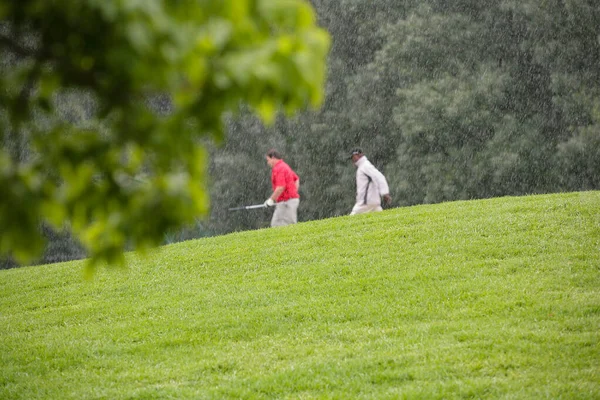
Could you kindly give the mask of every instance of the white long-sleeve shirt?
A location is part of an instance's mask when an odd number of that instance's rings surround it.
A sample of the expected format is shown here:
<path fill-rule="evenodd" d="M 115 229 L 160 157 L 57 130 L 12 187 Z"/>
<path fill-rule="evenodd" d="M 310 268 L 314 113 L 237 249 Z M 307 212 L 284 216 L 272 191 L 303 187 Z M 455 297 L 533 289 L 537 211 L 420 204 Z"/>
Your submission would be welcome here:
<path fill-rule="evenodd" d="M 357 193 L 356 196 L 356 205 L 362 205 L 366 204 L 371 205 L 381 205 L 381 197 L 389 193 L 389 189 L 387 181 L 383 174 L 372 165 L 365 155 L 355 162 L 356 167 L 357 165 L 356 180 Z"/>

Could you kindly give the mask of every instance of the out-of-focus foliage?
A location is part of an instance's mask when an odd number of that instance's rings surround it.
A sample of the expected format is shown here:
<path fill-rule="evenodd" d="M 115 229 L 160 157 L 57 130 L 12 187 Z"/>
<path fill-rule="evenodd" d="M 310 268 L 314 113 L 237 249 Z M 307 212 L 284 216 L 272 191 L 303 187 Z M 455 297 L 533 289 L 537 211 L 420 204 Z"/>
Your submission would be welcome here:
<path fill-rule="evenodd" d="M 151 0 L 139 1 L 1 0 L 0 9 L 0 133 L 3 146 L 0 151 L 0 222 L 2 231 L 0 253 L 24 262 L 41 253 L 44 243 L 40 224 L 46 220 L 59 229 L 66 221 L 94 261 L 120 262 L 125 248 L 144 248 L 161 243 L 166 233 L 209 213 L 209 198 L 205 185 L 207 178 L 207 153 L 199 138 L 208 137 L 219 143 L 223 138 L 223 115 L 245 103 L 266 122 L 272 122 L 280 109 L 289 114 L 303 107 L 321 105 L 329 35 L 317 26 L 313 8 L 304 0 Z"/>

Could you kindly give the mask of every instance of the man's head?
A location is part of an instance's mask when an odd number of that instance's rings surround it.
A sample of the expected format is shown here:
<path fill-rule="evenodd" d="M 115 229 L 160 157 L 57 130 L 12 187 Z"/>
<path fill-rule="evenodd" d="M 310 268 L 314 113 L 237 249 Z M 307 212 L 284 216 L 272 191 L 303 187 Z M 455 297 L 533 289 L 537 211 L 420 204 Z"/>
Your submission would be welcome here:
<path fill-rule="evenodd" d="M 266 160 L 268 165 L 272 168 L 273 168 L 276 163 L 280 160 L 282 159 L 282 157 L 280 153 L 275 149 L 270 149 L 266 154 Z"/>
<path fill-rule="evenodd" d="M 351 151 L 351 154 L 349 159 L 352 160 L 353 163 L 356 163 L 364 154 L 361 148 L 356 148 Z"/>

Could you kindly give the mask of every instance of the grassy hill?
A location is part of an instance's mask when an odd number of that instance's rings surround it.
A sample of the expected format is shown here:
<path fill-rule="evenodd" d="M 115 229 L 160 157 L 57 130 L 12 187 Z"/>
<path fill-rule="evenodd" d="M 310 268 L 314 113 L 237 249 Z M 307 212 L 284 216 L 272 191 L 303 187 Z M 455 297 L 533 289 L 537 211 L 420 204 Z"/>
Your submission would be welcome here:
<path fill-rule="evenodd" d="M 238 233 L 166 246 L 145 258 L 130 254 L 128 270 L 100 269 L 92 281 L 82 280 L 82 261 L 0 271 L 0 399 L 107 399 L 336 398 L 340 399 L 453 398 L 557 398 L 600 399 L 600 191 L 437 204 L 395 209 L 372 215 L 336 218 L 281 228 Z"/>

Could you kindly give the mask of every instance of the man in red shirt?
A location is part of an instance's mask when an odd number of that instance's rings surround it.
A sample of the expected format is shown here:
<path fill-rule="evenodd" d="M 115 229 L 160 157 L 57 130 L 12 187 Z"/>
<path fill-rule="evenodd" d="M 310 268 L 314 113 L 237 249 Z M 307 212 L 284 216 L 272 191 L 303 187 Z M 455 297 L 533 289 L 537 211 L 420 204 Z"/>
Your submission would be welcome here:
<path fill-rule="evenodd" d="M 299 177 L 283 160 L 281 155 L 276 149 L 272 149 L 267 152 L 266 157 L 267 164 L 272 168 L 271 179 L 273 191 L 271 195 L 264 203 L 267 207 L 275 206 L 275 210 L 271 222 L 271 227 L 293 224 L 297 222 L 297 210 L 299 203 Z"/>

